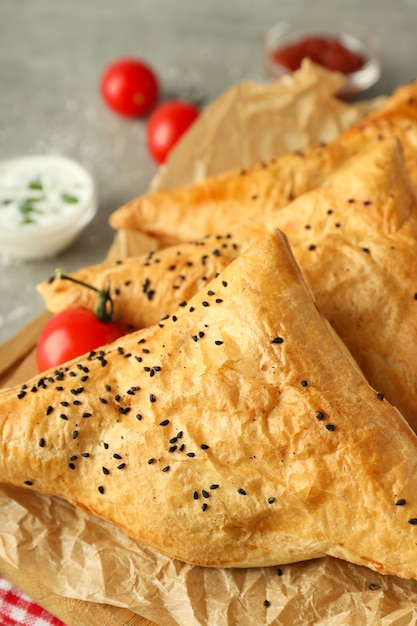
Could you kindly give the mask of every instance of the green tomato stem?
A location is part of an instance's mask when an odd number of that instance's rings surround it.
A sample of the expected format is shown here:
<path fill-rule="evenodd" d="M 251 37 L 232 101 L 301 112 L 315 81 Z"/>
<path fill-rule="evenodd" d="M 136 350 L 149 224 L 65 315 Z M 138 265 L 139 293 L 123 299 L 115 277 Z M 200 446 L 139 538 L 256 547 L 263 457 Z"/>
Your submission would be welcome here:
<path fill-rule="evenodd" d="M 110 294 L 110 286 L 104 289 L 99 289 L 89 284 L 63 273 L 59 270 L 56 270 L 56 276 L 64 280 L 66 280 L 87 288 L 96 292 L 98 297 L 98 301 L 96 306 L 94 309 L 94 313 L 101 322 L 108 323 L 112 321 L 114 312 L 114 304 Z"/>

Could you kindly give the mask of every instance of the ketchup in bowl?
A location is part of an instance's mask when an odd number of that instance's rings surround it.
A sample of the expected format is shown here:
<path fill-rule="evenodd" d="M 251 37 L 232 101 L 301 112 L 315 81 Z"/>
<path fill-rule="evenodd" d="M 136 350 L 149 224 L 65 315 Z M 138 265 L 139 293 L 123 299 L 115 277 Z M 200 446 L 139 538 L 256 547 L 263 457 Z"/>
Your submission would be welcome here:
<path fill-rule="evenodd" d="M 338 95 L 345 98 L 355 95 L 374 85 L 380 77 L 381 71 L 379 45 L 362 25 L 349 24 L 332 22 L 324 30 L 321 24 L 309 19 L 303 22 L 282 21 L 272 26 L 265 35 L 263 50 L 265 70 L 272 79 L 279 79 L 284 75 L 298 70 L 302 64 L 303 59 L 308 58 L 314 63 L 323 67 L 327 70 L 341 73 L 345 75 L 346 81 Z"/>
<path fill-rule="evenodd" d="M 315 63 L 320 65 L 331 71 L 336 71 L 348 74 L 355 72 L 365 65 L 366 59 L 363 55 L 346 47 L 339 38 L 330 36 L 307 36 L 294 43 L 284 45 L 271 53 L 275 62 L 291 71 L 296 71 L 301 65 L 302 60 L 308 57 Z"/>

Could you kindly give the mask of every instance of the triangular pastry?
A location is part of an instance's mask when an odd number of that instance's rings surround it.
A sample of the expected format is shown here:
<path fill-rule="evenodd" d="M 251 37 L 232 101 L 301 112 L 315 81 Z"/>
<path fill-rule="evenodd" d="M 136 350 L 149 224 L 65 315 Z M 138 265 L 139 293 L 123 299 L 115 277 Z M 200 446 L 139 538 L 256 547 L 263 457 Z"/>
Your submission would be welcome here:
<path fill-rule="evenodd" d="M 266 220 L 296 197 L 320 185 L 332 172 L 349 159 L 386 138 L 397 136 L 403 144 L 406 162 L 413 182 L 417 185 L 417 82 L 400 88 L 384 102 L 378 110 L 340 135 L 337 139 L 325 146 L 314 146 L 302 152 L 288 154 L 246 170 L 230 172 L 175 190 L 150 192 L 129 202 L 110 216 L 110 224 L 116 229 L 138 230 L 156 236 L 164 246 L 166 240 L 175 242 L 186 241 L 212 233 L 227 230 L 234 225 L 253 219 Z"/>
<path fill-rule="evenodd" d="M 417 578 L 417 438 L 395 408 L 370 387 L 317 308 L 293 258 L 283 234 L 273 232 L 260 239 L 164 323 L 127 336 L 112 345 L 0 395 L 0 480 L 63 498 L 124 528 L 130 536 L 172 557 L 205 566 L 234 567 L 262 566 L 315 558 L 327 554 L 367 566 L 382 573 Z"/>
<path fill-rule="evenodd" d="M 340 335 L 372 385 L 381 390 L 391 403 L 398 407 L 412 427 L 417 432 L 417 362 L 414 351 L 417 340 L 417 284 L 415 278 L 417 274 L 417 198 L 407 172 L 399 143 L 393 139 L 381 143 L 334 173 L 322 187 L 302 196 L 276 214 L 265 224 L 251 224 L 194 242 L 164 249 L 150 256 L 127 259 L 120 264 L 109 263 L 80 270 L 72 275 L 100 287 L 111 284 L 116 313 L 122 314 L 127 323 L 135 327 L 146 326 L 160 321 L 164 315 L 173 313 L 181 301 L 187 299 L 259 236 L 265 227 L 278 228 L 287 234 L 298 263 L 323 313 Z M 58 279 L 38 285 L 47 307 L 52 311 L 79 305 L 92 306 L 90 290 L 80 289 L 67 281 Z M 152 293 L 152 299 L 144 288 L 145 284 Z"/>

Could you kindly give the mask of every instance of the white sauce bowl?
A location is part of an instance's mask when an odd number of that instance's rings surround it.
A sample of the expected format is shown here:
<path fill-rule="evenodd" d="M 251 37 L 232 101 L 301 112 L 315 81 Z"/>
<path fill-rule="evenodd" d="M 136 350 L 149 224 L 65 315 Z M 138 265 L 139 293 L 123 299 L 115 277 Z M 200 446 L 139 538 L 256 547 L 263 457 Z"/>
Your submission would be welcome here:
<path fill-rule="evenodd" d="M 55 256 L 73 243 L 97 212 L 97 199 L 94 181 L 88 172 L 77 162 L 62 156 L 36 155 L 12 159 L 0 162 L 0 252 L 11 257 L 23 259 L 37 259 Z"/>

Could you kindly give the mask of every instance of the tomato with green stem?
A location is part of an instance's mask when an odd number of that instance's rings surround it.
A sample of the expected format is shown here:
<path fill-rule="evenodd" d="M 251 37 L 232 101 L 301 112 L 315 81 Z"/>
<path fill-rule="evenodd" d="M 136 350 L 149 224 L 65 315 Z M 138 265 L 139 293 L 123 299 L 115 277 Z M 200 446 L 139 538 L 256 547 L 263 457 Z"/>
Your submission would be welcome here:
<path fill-rule="evenodd" d="M 36 354 L 38 370 L 40 372 L 56 367 L 75 358 L 112 342 L 125 334 L 123 328 L 117 322 L 113 321 L 113 303 L 108 289 L 101 290 L 64 274 L 59 274 L 61 279 L 69 280 L 97 292 L 98 300 L 97 305 L 94 311 L 84 308 L 75 308 L 64 310 L 52 316 L 47 322 L 43 328 L 38 339 Z"/>

